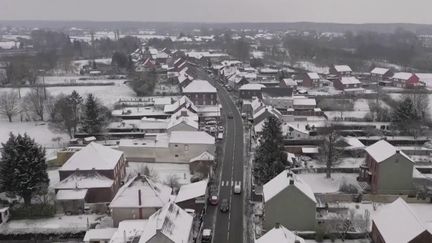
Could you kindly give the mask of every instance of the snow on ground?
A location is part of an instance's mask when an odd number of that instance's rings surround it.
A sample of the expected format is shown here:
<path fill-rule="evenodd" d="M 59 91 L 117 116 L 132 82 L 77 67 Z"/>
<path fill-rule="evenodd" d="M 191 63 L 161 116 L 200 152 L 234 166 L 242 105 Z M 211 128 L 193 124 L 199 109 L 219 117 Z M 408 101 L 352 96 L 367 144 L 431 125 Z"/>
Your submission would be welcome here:
<path fill-rule="evenodd" d="M 363 158 L 359 158 L 345 157 L 347 158 L 342 158 L 336 163 L 334 163 L 333 167 L 338 168 L 359 168 L 362 163 L 363 163 L 365 159 Z M 307 162 L 307 167 L 310 168 L 325 168 L 326 166 L 325 164 L 320 162 L 316 160 L 310 160 L 308 161 Z"/>
<path fill-rule="evenodd" d="M 51 148 L 55 148 L 60 147 L 62 143 L 67 142 L 69 138 L 68 135 L 64 134 L 55 133 L 48 129 L 48 124 L 45 122 L 22 122 L 16 121 L 11 123 L 5 120 L 0 120 L 0 142 L 3 143 L 7 141 L 9 137 L 10 132 L 13 132 L 15 135 L 19 133 L 22 134 L 27 133 L 31 138 L 35 139 L 36 142 L 45 147 Z M 63 139 L 58 143 L 51 140 L 57 137 L 61 137 Z M 17 117 L 15 117 L 15 120 L 20 119 Z"/>
<path fill-rule="evenodd" d="M 365 111 L 369 112 L 370 111 L 368 101 L 367 99 L 357 99 L 356 101 L 355 99 L 353 110 L 356 111 Z"/>
<path fill-rule="evenodd" d="M 70 216 L 60 215 L 51 218 L 37 219 L 12 220 L 0 227 L 0 233 L 3 234 L 53 234 L 74 233 L 85 232 L 87 229 L 87 223 L 92 223 L 96 221 L 101 215 L 90 214 L 92 215 L 76 215 Z"/>
<path fill-rule="evenodd" d="M 41 83 L 45 82 L 47 84 L 73 84 L 78 83 L 76 84 L 84 83 L 82 84 L 91 83 L 98 83 L 102 84 L 107 83 L 123 83 L 128 80 L 126 79 L 108 79 L 105 77 L 83 76 L 65 75 L 67 76 L 51 76 L 39 77 L 37 82 Z"/>
<path fill-rule="evenodd" d="M 322 87 L 314 89 L 310 89 L 308 90 L 308 94 L 314 96 L 328 96 L 337 95 L 342 93 L 342 91 L 338 90 L 337 90 L 332 86 L 326 86 Z M 306 88 L 305 90 L 307 90 Z"/>
<path fill-rule="evenodd" d="M 329 72 L 329 67 L 322 67 L 318 66 L 315 64 L 311 62 L 305 61 L 302 61 L 298 62 L 293 66 L 305 69 L 312 72 L 315 72 L 323 74 L 328 74 Z"/>
<path fill-rule="evenodd" d="M 321 243 L 370 243 L 370 241 L 365 239 L 346 240 L 343 241 L 338 239 L 333 241 L 329 240 L 325 240 L 319 242 Z M 318 241 L 314 240 L 305 240 L 305 243 L 318 243 Z"/>
<path fill-rule="evenodd" d="M 47 171 L 50 182 L 49 183 L 49 188 L 53 189 L 60 181 L 60 177 L 59 174 L 58 169 L 48 169 Z"/>
<path fill-rule="evenodd" d="M 73 90 L 77 91 L 80 95 L 84 97 L 91 93 L 101 101 L 105 106 L 111 107 L 121 98 L 125 98 L 136 97 L 136 95 L 132 89 L 128 85 L 121 83 L 115 83 L 115 86 L 78 86 L 56 87 L 48 87 L 47 90 L 51 95 L 56 96 L 60 94 L 67 94 L 65 95 L 71 94 Z M 21 95 L 23 96 L 30 91 L 30 88 L 21 88 Z M 13 88 L 0 88 L 0 92 L 5 91 L 9 91 Z"/>
<path fill-rule="evenodd" d="M 339 186 L 344 182 L 355 185 L 360 188 L 356 178 L 359 174 L 341 173 L 332 173 L 330 179 L 327 179 L 325 173 L 315 173 L 311 174 L 297 174 L 303 181 L 309 185 L 314 193 L 333 193 L 339 191 Z"/>
<path fill-rule="evenodd" d="M 130 177 L 139 173 L 143 173 L 145 166 L 149 167 L 150 173 L 154 179 L 158 180 L 159 182 L 164 183 L 168 181 L 170 177 L 174 176 L 178 178 L 178 182 L 182 185 L 190 183 L 191 175 L 188 164 L 161 163 L 130 162 L 128 162 L 128 166 L 126 169 L 127 173 Z"/>
<path fill-rule="evenodd" d="M 326 111 L 324 112 L 328 119 L 329 120 L 339 119 L 352 118 L 363 119 L 369 112 L 370 111 Z"/>
<path fill-rule="evenodd" d="M 1 41 L 0 44 L 0 49 L 9 49 L 16 48 L 18 43 L 14 41 Z"/>

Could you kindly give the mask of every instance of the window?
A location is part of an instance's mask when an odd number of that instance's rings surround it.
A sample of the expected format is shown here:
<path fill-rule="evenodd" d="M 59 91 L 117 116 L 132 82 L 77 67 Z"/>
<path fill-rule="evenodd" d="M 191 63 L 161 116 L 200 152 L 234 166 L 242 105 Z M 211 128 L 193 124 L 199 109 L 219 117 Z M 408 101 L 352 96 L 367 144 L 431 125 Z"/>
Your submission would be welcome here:
<path fill-rule="evenodd" d="M 189 149 L 188 145 L 185 145 L 184 148 L 185 151 L 189 151 Z"/>
<path fill-rule="evenodd" d="M 178 147 L 178 144 L 173 145 L 176 147 Z"/>
<path fill-rule="evenodd" d="M 178 158 L 180 156 L 177 154 L 175 154 L 175 157 Z"/>

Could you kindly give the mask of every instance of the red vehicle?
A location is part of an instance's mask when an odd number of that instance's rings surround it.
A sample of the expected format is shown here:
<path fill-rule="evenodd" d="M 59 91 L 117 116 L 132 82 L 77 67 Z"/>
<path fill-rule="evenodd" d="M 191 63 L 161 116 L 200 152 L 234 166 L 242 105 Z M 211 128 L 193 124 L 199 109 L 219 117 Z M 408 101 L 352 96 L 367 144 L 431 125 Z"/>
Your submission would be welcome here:
<path fill-rule="evenodd" d="M 210 195 L 209 202 L 210 204 L 214 206 L 218 204 L 219 200 L 218 196 L 216 195 L 212 195 L 211 197 Z"/>

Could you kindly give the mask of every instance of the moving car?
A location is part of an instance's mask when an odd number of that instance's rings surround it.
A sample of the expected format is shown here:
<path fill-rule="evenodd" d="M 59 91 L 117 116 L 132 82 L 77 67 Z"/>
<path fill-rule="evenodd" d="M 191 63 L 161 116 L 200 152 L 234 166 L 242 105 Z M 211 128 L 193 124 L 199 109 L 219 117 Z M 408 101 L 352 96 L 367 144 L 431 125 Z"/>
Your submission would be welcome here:
<path fill-rule="evenodd" d="M 211 229 L 203 229 L 202 235 L 202 239 L 201 242 L 211 242 L 212 238 L 212 233 Z"/>
<path fill-rule="evenodd" d="M 229 112 L 231 113 L 228 113 L 228 119 L 233 119 L 233 113 Z"/>
<path fill-rule="evenodd" d="M 209 199 L 209 203 L 214 206 L 218 204 L 219 200 L 217 195 L 212 195 Z"/>
<path fill-rule="evenodd" d="M 223 213 L 225 213 L 229 211 L 229 208 L 228 199 L 223 199 L 220 206 L 220 211 Z"/>
<path fill-rule="evenodd" d="M 234 194 L 241 194 L 241 183 L 240 181 L 236 181 L 234 185 Z"/>

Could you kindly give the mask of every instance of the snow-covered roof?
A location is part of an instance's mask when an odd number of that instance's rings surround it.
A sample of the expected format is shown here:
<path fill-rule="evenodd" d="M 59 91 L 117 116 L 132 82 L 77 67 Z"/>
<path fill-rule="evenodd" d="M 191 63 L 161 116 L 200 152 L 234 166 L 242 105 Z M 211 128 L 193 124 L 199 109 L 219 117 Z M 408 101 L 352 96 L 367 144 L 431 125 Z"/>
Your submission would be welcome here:
<path fill-rule="evenodd" d="M 296 106 L 316 106 L 316 100 L 313 98 L 296 98 L 294 99 L 293 100 L 293 105 Z"/>
<path fill-rule="evenodd" d="M 352 69 L 347 65 L 334 65 L 335 70 L 338 72 L 352 72 Z"/>
<path fill-rule="evenodd" d="M 245 90 L 262 90 L 260 89 L 265 88 L 265 85 L 261 84 L 251 83 L 247 84 L 245 84 L 240 87 L 239 89 L 240 91 Z"/>
<path fill-rule="evenodd" d="M 185 108 L 189 108 L 189 106 L 192 110 L 197 111 L 198 109 L 193 103 L 187 96 L 182 96 L 181 98 L 176 101 L 172 104 L 166 105 L 164 107 L 164 112 L 170 113 L 175 111 L 180 107 L 184 105 Z"/>
<path fill-rule="evenodd" d="M 182 116 L 178 117 L 171 117 L 171 119 L 169 121 L 167 128 L 169 129 L 178 125 L 182 123 L 187 125 L 198 130 L 199 125 L 197 121 L 194 121 L 192 117 Z"/>
<path fill-rule="evenodd" d="M 181 186 L 179 190 L 178 194 L 175 200 L 176 203 L 185 201 L 191 199 L 201 197 L 205 195 L 206 193 L 208 181 L 207 180 L 203 180 L 201 181 Z"/>
<path fill-rule="evenodd" d="M 135 242 L 132 240 L 136 239 L 140 239 L 139 238 L 143 232 L 147 224 L 148 220 L 138 219 L 136 220 L 124 220 L 120 222 L 117 231 L 113 234 L 109 243 L 125 243 L 125 239 L 124 239 L 126 236 L 126 242 Z"/>
<path fill-rule="evenodd" d="M 383 161 L 389 158 L 398 152 L 399 153 L 404 156 L 409 160 L 412 161 L 404 152 L 398 150 L 392 145 L 386 141 L 385 140 L 381 140 L 369 146 L 365 149 L 368 154 L 378 163 Z"/>
<path fill-rule="evenodd" d="M 88 189 L 73 189 L 71 190 L 59 190 L 56 195 L 56 200 L 81 200 L 85 199 L 85 197 L 88 191 Z"/>
<path fill-rule="evenodd" d="M 208 81 L 204 80 L 193 80 L 189 85 L 184 88 L 183 89 L 183 93 L 216 93 L 217 91 L 215 87 L 211 85 Z"/>
<path fill-rule="evenodd" d="M 189 238 L 191 233 L 193 217 L 186 212 L 174 203 L 170 202 L 153 214 L 148 220 L 148 222 L 140 239 L 139 243 L 146 243 L 157 234 L 159 233 L 164 235 L 168 238 L 174 243 L 185 243 L 189 242 Z"/>
<path fill-rule="evenodd" d="M 174 132 L 171 132 L 169 143 L 182 144 L 214 144 L 215 142 L 215 138 L 207 133 L 203 131 L 172 131 Z"/>
<path fill-rule="evenodd" d="M 298 189 L 302 192 L 313 201 L 316 203 L 316 200 L 312 190 L 309 185 L 305 183 L 297 176 L 288 170 L 284 170 L 278 175 L 272 179 L 263 186 L 264 201 L 266 202 L 278 194 L 286 188 L 292 186 L 296 187 Z M 294 183 L 291 186 L 290 182 L 292 179 Z"/>
<path fill-rule="evenodd" d="M 311 72 L 307 73 L 308 77 L 313 80 L 318 79 L 320 79 L 319 75 L 317 75 L 319 74 L 314 72 Z"/>
<path fill-rule="evenodd" d="M 342 77 L 341 79 L 341 83 L 346 85 L 353 84 L 360 84 L 361 82 L 355 77 Z"/>
<path fill-rule="evenodd" d="M 109 208 L 137 208 L 154 207 L 159 208 L 163 206 L 169 202 L 172 190 L 171 188 L 162 184 L 153 181 L 145 176 L 136 176 L 129 180 L 126 184 L 121 187 L 112 201 Z M 139 190 L 141 194 L 141 205 L 139 205 Z"/>
<path fill-rule="evenodd" d="M 292 232 L 280 224 L 279 226 L 276 226 L 272 229 L 266 233 L 260 238 L 256 240 L 255 239 L 255 243 L 305 243 L 304 239 L 296 235 Z"/>
<path fill-rule="evenodd" d="M 261 107 L 263 108 L 256 110 L 257 111 L 253 114 L 253 118 L 254 120 L 256 119 L 262 115 L 266 112 L 268 112 L 272 115 L 273 115 L 278 118 L 281 118 L 282 116 L 282 115 L 279 110 L 276 109 L 271 106 Z"/>
<path fill-rule="evenodd" d="M 113 149 L 97 143 L 96 142 L 92 142 L 85 147 L 79 151 L 73 154 L 59 170 L 63 171 L 80 170 L 90 170 L 94 169 L 99 170 L 113 170 L 117 164 L 123 154 L 123 152 Z"/>
<path fill-rule="evenodd" d="M 285 85 L 288 86 L 297 86 L 297 82 L 290 78 L 286 78 L 282 80 Z"/>
<path fill-rule="evenodd" d="M 375 67 L 371 72 L 371 74 L 375 74 L 382 75 L 386 74 L 389 70 L 390 69 L 385 68 Z"/>
<path fill-rule="evenodd" d="M 117 230 L 117 228 L 102 228 L 98 229 L 89 229 L 86 233 L 83 240 L 85 242 L 90 242 L 109 241 L 114 234 Z"/>
<path fill-rule="evenodd" d="M 395 72 L 392 78 L 393 79 L 403 80 L 407 80 L 411 78 L 414 74 L 413 73 L 405 72 L 397 72 L 396 74 Z"/>
<path fill-rule="evenodd" d="M 63 180 L 58 183 L 55 187 L 57 189 L 79 189 L 102 188 L 109 188 L 113 185 L 113 180 L 103 175 L 102 175 L 95 171 L 87 171 L 85 172 L 77 171 L 72 174 Z"/>
<path fill-rule="evenodd" d="M 215 159 L 214 155 L 213 155 L 210 153 L 206 151 L 197 156 L 191 159 L 190 158 L 190 162 L 199 161 L 213 161 Z"/>
<path fill-rule="evenodd" d="M 137 124 L 137 128 L 141 129 L 142 130 L 162 130 L 167 129 L 167 127 L 168 123 L 166 119 L 162 119 L 148 118 L 144 117 L 144 118 L 140 120 L 141 121 Z M 125 120 L 124 122 L 129 122 L 129 120 Z"/>
<path fill-rule="evenodd" d="M 360 140 L 355 137 L 347 136 L 348 137 L 343 137 L 343 140 L 352 148 L 364 148 L 365 146 Z"/>
<path fill-rule="evenodd" d="M 385 242 L 398 243 L 404 243 L 409 242 L 426 230 L 424 225 L 406 202 L 401 198 L 399 198 L 392 203 L 388 205 L 383 206 L 373 217 L 374 222 Z"/>

